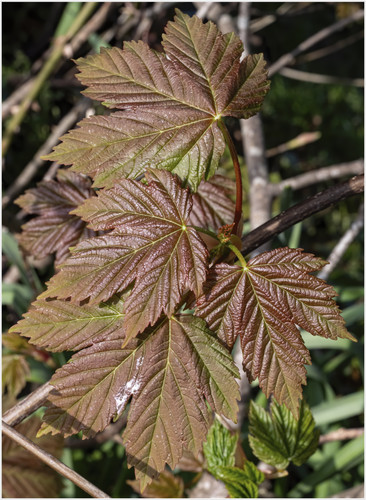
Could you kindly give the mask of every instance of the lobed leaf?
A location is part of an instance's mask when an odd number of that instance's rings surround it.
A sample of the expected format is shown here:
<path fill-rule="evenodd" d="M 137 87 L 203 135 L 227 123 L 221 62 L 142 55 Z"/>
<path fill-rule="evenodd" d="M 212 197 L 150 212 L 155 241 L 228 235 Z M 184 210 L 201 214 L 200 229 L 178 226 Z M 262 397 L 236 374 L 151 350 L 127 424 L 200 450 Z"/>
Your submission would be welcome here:
<path fill-rule="evenodd" d="M 114 298 L 107 303 L 94 306 L 87 304 L 82 305 L 60 300 L 39 300 L 34 303 L 32 308 L 25 314 L 23 319 L 11 328 L 9 332 L 16 332 L 28 338 L 31 343 L 54 352 L 69 350 L 76 351 L 87 347 L 96 342 L 109 338 L 113 334 L 123 338 L 122 329 L 122 324 L 124 316 L 123 307 L 124 299 Z"/>
<path fill-rule="evenodd" d="M 81 240 L 94 235 L 94 231 L 88 230 L 84 222 L 78 217 L 69 213 L 87 199 L 94 195 L 90 180 L 85 177 L 68 170 L 59 170 L 57 174 L 57 181 L 52 180 L 40 182 L 36 188 L 30 189 L 16 200 L 17 204 L 30 214 L 38 215 L 22 226 L 22 232 L 18 237 L 18 241 L 25 250 L 38 258 L 42 258 L 53 253 L 56 253 L 56 265 L 62 263 L 69 254 L 69 247 Z"/>
<path fill-rule="evenodd" d="M 81 242 L 73 251 L 72 257 L 66 262 L 60 273 L 52 279 L 48 290 L 43 296 L 57 296 L 63 299 L 70 297 L 78 302 L 90 297 L 90 303 L 96 303 L 107 300 L 114 294 L 122 291 L 133 282 L 136 282 L 125 304 L 126 315 L 125 320 L 126 341 L 143 331 L 149 324 L 153 325 L 163 312 L 171 316 L 186 290 L 191 290 L 198 296 L 202 290 L 202 285 L 205 280 L 208 252 L 198 233 L 193 228 L 188 226 L 192 200 L 187 190 L 182 189 L 177 178 L 165 171 L 149 171 L 146 175 L 149 185 L 134 181 L 123 179 L 111 189 L 102 191 L 96 199 L 88 201 L 75 212 L 89 222 L 94 230 L 113 230 L 109 234 Z"/>
<path fill-rule="evenodd" d="M 59 475 L 54 471 L 29 452 L 20 446 L 7 436 L 3 436 L 2 457 L 3 461 L 2 474 L 2 493 L 4 498 L 54 498 L 59 497 L 62 487 L 62 483 Z M 35 437 L 41 422 L 38 417 L 33 416 L 18 425 L 14 428 L 44 450 L 57 458 L 61 457 L 64 439 L 60 436 L 54 437 L 46 436 L 39 439 Z"/>
<path fill-rule="evenodd" d="M 192 225 L 205 229 L 217 230 L 224 225 L 231 223 L 234 219 L 235 208 L 235 204 L 232 199 L 235 194 L 235 183 L 229 179 L 221 175 L 215 175 L 209 182 L 205 181 L 201 182 L 196 193 L 192 195 L 193 204 L 189 219 Z"/>
<path fill-rule="evenodd" d="M 238 439 L 238 435 L 231 435 L 230 431 L 226 428 L 216 419 L 211 427 L 207 436 L 207 440 L 204 444 L 203 447 L 208 469 L 209 470 L 217 466 L 228 466 L 233 467 L 235 464 L 235 456 Z"/>
<path fill-rule="evenodd" d="M 299 412 L 299 418 L 297 421 L 292 414 L 284 405 L 279 405 L 274 399 L 270 408 L 270 414 L 251 400 L 249 414 L 249 441 L 254 454 L 261 460 L 279 469 L 286 469 L 291 460 L 297 466 L 301 465 L 317 450 L 320 431 L 315 429 L 315 422 L 309 407 L 302 399 Z"/>
<path fill-rule="evenodd" d="M 109 116 L 90 117 L 79 123 L 79 128 L 62 137 L 62 141 L 46 159 L 55 160 L 65 164 L 73 164 L 73 169 L 92 176 L 96 187 L 112 187 L 120 177 L 135 178 L 151 167 L 167 170 L 177 174 L 196 191 L 201 180 L 212 176 L 224 151 L 224 139 L 216 121 L 223 116 L 250 117 L 258 111 L 269 86 L 263 56 L 249 56 L 240 62 L 243 49 L 240 38 L 233 33 L 222 35 L 213 23 L 204 24 L 196 17 L 190 17 L 177 10 L 175 21 L 168 24 L 163 40 L 165 54 L 152 51 L 144 42 L 125 42 L 123 50 L 118 48 L 102 49 L 100 54 L 78 59 L 79 79 L 82 84 L 88 87 L 84 94 L 111 108 L 122 110 Z"/>
<path fill-rule="evenodd" d="M 129 343 L 127 347 L 121 349 L 120 340 L 110 340 L 97 343 L 73 356 L 72 361 L 57 371 L 51 380 L 56 389 L 49 398 L 51 406 L 47 411 L 40 434 L 61 432 L 68 435 L 84 430 L 84 436 L 90 436 L 104 429 L 111 419 L 121 414 L 132 395 L 132 400 L 126 429 L 124 435 L 129 464 L 136 466 L 136 478 L 141 480 L 141 490 L 168 465 L 174 468 L 186 448 L 196 455 L 201 449 L 210 423 L 210 415 L 206 402 L 218 413 L 235 420 L 239 395 L 237 381 L 238 372 L 229 353 L 213 336 L 200 319 L 189 316 L 180 316 L 164 320 L 157 326 Z"/>
<path fill-rule="evenodd" d="M 22 390 L 25 387 L 27 379 L 30 373 L 30 369 L 28 364 L 24 355 L 14 354 L 8 354 L 2 356 L 2 393 L 4 394 L 6 388 L 9 395 L 16 397 Z"/>
<path fill-rule="evenodd" d="M 128 480 L 127 483 L 132 487 L 135 492 L 139 494 L 144 498 L 184 498 L 184 484 L 183 479 L 179 476 L 174 474 L 168 470 L 164 470 L 157 479 L 154 479 L 145 489 L 142 494 L 140 486 L 140 481 L 136 480 Z"/>
<path fill-rule="evenodd" d="M 250 380 L 257 378 L 267 397 L 272 393 L 280 403 L 285 403 L 297 416 L 298 412 L 298 400 L 301 396 L 301 385 L 306 383 L 305 363 L 311 363 L 309 353 L 305 347 L 296 324 L 314 335 L 336 339 L 337 337 L 354 339 L 346 329 L 337 305 L 332 298 L 335 294 L 334 290 L 324 282 L 308 273 L 322 268 L 325 262 L 311 254 L 302 253 L 301 249 L 280 248 L 260 255 L 250 260 L 245 268 L 236 265 L 220 264 L 212 268 L 206 287 L 206 293 L 199 299 L 196 314 L 206 320 L 209 325 L 228 346 L 232 347 L 239 334 L 243 353 L 243 366 Z"/>

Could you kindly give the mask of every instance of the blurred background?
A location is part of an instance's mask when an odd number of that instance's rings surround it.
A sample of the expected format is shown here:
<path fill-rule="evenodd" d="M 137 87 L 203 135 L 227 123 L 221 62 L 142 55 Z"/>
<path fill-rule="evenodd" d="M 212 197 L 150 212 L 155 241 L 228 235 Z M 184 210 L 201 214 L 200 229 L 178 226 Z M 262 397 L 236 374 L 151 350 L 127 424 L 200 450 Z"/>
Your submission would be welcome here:
<path fill-rule="evenodd" d="M 80 2 L 3 2 L 2 6 L 3 62 L 2 85 L 3 107 L 3 236 L 3 378 L 4 408 L 49 379 L 55 369 L 68 359 L 69 354 L 48 354 L 29 345 L 26 340 L 7 335 L 7 331 L 26 311 L 54 271 L 52 257 L 40 259 L 25 255 L 14 236 L 30 217 L 13 202 L 18 196 L 41 181 L 54 178 L 58 166 L 38 159 L 52 150 L 59 138 L 86 115 L 109 113 L 103 106 L 82 96 L 73 59 L 100 51 L 101 47 L 122 46 L 124 40 L 142 40 L 161 52 L 161 35 L 167 22 L 173 19 L 175 6 L 186 13 L 215 21 L 222 31 L 243 30 L 243 21 L 249 17 L 248 44 L 252 53 L 263 52 L 271 72 L 271 89 L 260 112 L 264 141 L 264 173 L 270 195 L 267 219 L 298 202 L 363 171 L 364 129 L 364 41 L 363 2 L 253 2 L 244 9 L 240 2 L 204 3 L 174 2 L 113 2 L 84 4 Z M 356 195 L 309 218 L 273 239 L 269 248 L 283 246 L 300 247 L 334 263 L 334 268 L 324 276 L 337 290 L 339 303 L 349 330 L 358 340 L 357 344 L 345 340 L 334 342 L 304 334 L 305 343 L 311 351 L 313 364 L 308 369 L 308 381 L 304 394 L 322 434 L 341 429 L 361 429 L 363 425 L 363 313 L 363 209 L 361 197 Z M 323 441 L 318 451 L 301 467 L 290 467 L 288 476 L 265 483 L 263 496 L 292 497 L 328 497 L 358 486 L 363 482 L 363 438 Z M 65 440 L 63 452 L 55 445 L 64 462 L 113 497 L 138 497 L 129 481 L 134 473 L 127 469 L 123 445 L 118 437 L 82 441 L 76 437 Z M 233 136 L 242 164 L 246 195 L 244 203 L 245 233 L 252 227 L 249 193 L 253 177 L 246 167 L 242 130 L 238 120 L 228 119 L 227 124 Z M 66 479 L 52 490 L 38 491 L 26 486 L 33 496 L 83 497 L 88 496 Z M 240 433 L 243 447 L 249 458 L 255 461 L 248 444 L 248 422 L 244 419 Z M 196 472 L 180 472 L 187 491 L 198 481 Z M 254 383 L 250 389 L 250 396 L 265 407 L 267 401 Z M 230 156 L 224 155 L 221 171 L 233 176 Z M 45 471 L 28 465 L 29 482 Z M 5 454 L 4 473 L 10 482 L 11 470 Z M 275 66 L 283 56 L 291 53 L 284 65 Z M 337 247 L 338 257 L 331 253 Z M 31 438 L 34 425 L 28 431 Z"/>

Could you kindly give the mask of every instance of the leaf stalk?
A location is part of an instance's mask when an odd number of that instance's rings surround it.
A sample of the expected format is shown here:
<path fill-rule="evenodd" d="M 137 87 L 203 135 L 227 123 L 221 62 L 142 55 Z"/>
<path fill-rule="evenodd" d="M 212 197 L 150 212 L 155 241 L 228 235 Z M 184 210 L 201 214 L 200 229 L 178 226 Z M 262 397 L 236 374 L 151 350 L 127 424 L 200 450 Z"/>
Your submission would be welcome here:
<path fill-rule="evenodd" d="M 241 171 L 237 153 L 234 144 L 227 128 L 222 119 L 218 119 L 218 125 L 222 132 L 224 136 L 225 141 L 228 146 L 232 160 L 234 168 L 236 180 L 236 198 L 234 220 L 234 224 L 233 228 L 232 233 L 240 237 L 240 223 L 242 216 L 242 195 L 243 189 Z"/>

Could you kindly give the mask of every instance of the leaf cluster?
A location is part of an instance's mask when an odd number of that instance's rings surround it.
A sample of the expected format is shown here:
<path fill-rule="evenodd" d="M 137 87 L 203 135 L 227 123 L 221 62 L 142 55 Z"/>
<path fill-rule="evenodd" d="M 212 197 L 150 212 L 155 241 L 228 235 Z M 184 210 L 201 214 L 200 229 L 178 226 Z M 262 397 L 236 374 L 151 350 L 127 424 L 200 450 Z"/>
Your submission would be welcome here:
<path fill-rule="evenodd" d="M 79 79 L 87 88 L 85 94 L 118 111 L 108 116 L 94 116 L 81 121 L 78 128 L 68 133 L 48 158 L 73 167 L 59 172 L 57 181 L 42 183 L 19 199 L 18 204 L 37 216 L 26 224 L 19 241 L 31 252 L 55 253 L 60 269 L 23 319 L 12 330 L 29 338 L 31 343 L 54 352 L 66 350 L 78 352 L 51 377 L 54 387 L 39 435 L 62 433 L 67 436 L 82 431 L 85 438 L 95 435 L 129 408 L 128 421 L 123 436 L 129 465 L 134 467 L 142 491 L 168 465 L 174 469 L 186 449 L 197 456 L 212 422 L 212 411 L 235 421 L 239 396 L 237 380 L 239 373 L 229 353 L 239 335 L 245 370 L 250 380 L 257 378 L 266 396 L 273 395 L 298 417 L 301 386 L 306 381 L 304 365 L 311 360 L 296 326 L 326 338 L 350 338 L 333 298 L 335 294 L 331 287 L 311 274 L 326 263 L 298 249 L 282 248 L 259 255 L 246 263 L 230 238 L 216 237 L 221 225 L 233 222 L 232 185 L 214 174 L 225 148 L 223 117 L 248 118 L 258 111 L 269 86 L 262 54 L 242 58 L 243 46 L 235 33 L 221 34 L 215 25 L 177 11 L 174 22 L 170 22 L 163 37 L 164 54 L 151 50 L 144 42 L 131 42 L 78 60 Z M 249 462 L 240 470 L 230 462 L 209 466 L 230 485 L 232 495 L 252 496 L 261 477 Z M 226 246 L 239 256 L 239 264 L 217 263 L 201 235 L 209 233 L 219 248 Z"/>

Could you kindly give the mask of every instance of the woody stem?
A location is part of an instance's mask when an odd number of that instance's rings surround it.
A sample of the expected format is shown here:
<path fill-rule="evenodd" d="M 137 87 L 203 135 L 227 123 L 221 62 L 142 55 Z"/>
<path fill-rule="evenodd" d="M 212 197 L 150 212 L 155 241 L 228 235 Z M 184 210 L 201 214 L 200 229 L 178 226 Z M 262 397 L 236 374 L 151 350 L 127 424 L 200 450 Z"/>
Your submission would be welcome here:
<path fill-rule="evenodd" d="M 222 132 L 224 136 L 225 141 L 228 146 L 232 160 L 234 168 L 236 180 L 236 199 L 234 220 L 234 224 L 233 228 L 232 233 L 240 237 L 240 223 L 242 215 L 242 193 L 243 189 L 242 184 L 242 179 L 240 167 L 237 153 L 234 144 L 227 128 L 221 118 L 218 121 L 218 125 Z"/>

